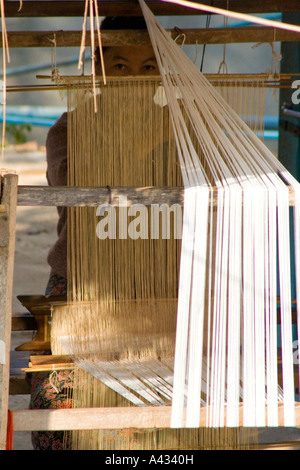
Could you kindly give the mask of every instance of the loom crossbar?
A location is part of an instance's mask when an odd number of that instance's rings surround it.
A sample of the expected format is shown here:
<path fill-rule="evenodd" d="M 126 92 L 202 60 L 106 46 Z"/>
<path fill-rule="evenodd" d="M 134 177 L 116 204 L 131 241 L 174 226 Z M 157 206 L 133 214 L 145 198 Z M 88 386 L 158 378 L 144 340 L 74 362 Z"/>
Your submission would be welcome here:
<path fill-rule="evenodd" d="M 124 201 L 127 201 L 127 207 L 138 203 L 147 206 L 154 204 L 178 204 L 183 205 L 184 197 L 184 188 L 178 187 L 142 187 L 138 188 L 134 187 L 78 187 L 18 186 L 18 206 L 85 206 L 96 207 L 102 204 L 108 204 L 115 207 L 124 206 Z M 294 206 L 294 197 L 292 188 L 289 187 L 289 202 L 290 206 Z M 217 198 L 217 190 L 213 188 L 213 195 Z"/>
<path fill-rule="evenodd" d="M 59 409 L 45 410 L 14 410 L 14 431 L 40 431 L 67 430 L 100 429 L 120 429 L 135 428 L 139 429 L 156 428 L 169 428 L 171 421 L 171 406 L 147 406 L 143 407 L 118 407 L 96 408 Z M 283 404 L 278 404 L 279 416 L 279 426 L 284 426 L 284 413 Z M 206 419 L 206 412 L 209 412 L 208 407 L 203 407 L 200 422 L 200 427 L 205 427 Z M 300 404 L 296 403 L 295 406 L 296 426 L 300 426 Z M 239 409 L 240 415 L 240 426 L 244 425 L 243 424 L 242 416 L 243 412 L 243 405 L 241 404 Z"/>
<path fill-rule="evenodd" d="M 274 42 L 274 32 L 271 28 L 265 27 L 251 27 L 247 27 L 229 28 L 191 29 L 192 28 L 181 30 L 185 37 L 185 44 L 222 44 L 229 43 Z M 82 31 L 10 31 L 8 34 L 8 41 L 11 48 L 30 47 L 49 47 L 49 39 L 55 35 L 56 43 L 56 47 L 80 47 Z M 114 45 L 120 46 L 125 45 L 138 45 L 149 44 L 150 42 L 147 32 L 141 31 L 123 31 L 119 32 L 113 31 L 106 31 L 102 32 L 102 44 L 108 47 Z M 300 35 L 294 32 L 277 30 L 276 33 L 276 41 L 293 42 L 300 40 Z M 178 34 L 175 30 L 166 30 L 174 40 Z M 87 46 L 90 46 L 90 39 L 88 35 L 87 40 Z M 0 37 L 0 46 L 2 46 L 2 42 Z"/>
<path fill-rule="evenodd" d="M 6 2 L 6 17 L 20 18 L 25 17 L 77 17 L 81 17 L 84 10 L 84 0 L 78 0 L 74 1 L 66 0 L 60 0 L 59 2 L 34 0 L 27 0 L 22 2 L 22 7 L 21 9 L 19 0 L 11 0 Z M 241 12 L 254 13 L 293 12 L 298 11 L 298 0 L 286 0 L 282 2 L 271 0 L 253 0 L 249 1 L 241 0 L 235 0 L 234 5 L 236 10 Z M 101 12 L 103 16 L 140 16 L 140 10 L 137 2 L 130 0 L 102 0 L 101 5 Z M 174 4 L 170 4 L 155 0 L 148 0 L 147 3 L 155 15 L 179 16 L 188 15 L 202 15 L 206 12 L 197 11 Z M 226 0 L 217 0 L 213 4 L 221 8 L 227 8 Z M 210 4 L 210 0 L 201 0 L 205 4 Z"/>

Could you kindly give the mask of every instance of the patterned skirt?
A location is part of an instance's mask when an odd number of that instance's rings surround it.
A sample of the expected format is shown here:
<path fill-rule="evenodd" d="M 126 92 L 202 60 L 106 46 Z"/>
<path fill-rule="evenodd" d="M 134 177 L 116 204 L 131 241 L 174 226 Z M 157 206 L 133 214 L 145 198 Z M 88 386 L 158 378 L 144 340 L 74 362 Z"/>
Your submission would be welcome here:
<path fill-rule="evenodd" d="M 73 380 L 72 371 L 68 370 L 63 371 L 39 372 L 27 375 L 31 385 L 31 392 L 30 409 L 47 409 L 72 408 L 72 398 Z M 34 450 L 64 450 L 68 449 L 70 445 L 68 433 L 62 431 L 40 432 L 32 432 L 32 444 Z M 51 274 L 46 290 L 45 295 L 49 297 L 57 295 L 66 295 L 67 287 L 67 280 L 57 275 Z M 50 351 L 38 352 L 39 355 L 43 354 L 50 354 Z"/>

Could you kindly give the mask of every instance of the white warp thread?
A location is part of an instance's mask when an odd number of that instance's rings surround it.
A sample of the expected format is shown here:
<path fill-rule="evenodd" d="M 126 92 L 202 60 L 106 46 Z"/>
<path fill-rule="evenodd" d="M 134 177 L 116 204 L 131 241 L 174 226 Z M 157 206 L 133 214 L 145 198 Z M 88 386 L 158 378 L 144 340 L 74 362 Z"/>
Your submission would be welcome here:
<path fill-rule="evenodd" d="M 146 22 L 159 67 L 173 125 L 185 189 L 182 246 L 180 274 L 172 410 L 172 427 L 198 427 L 202 410 L 201 384 L 206 373 L 206 426 L 240 426 L 240 400 L 243 400 L 243 426 L 278 426 L 278 401 L 283 400 L 285 426 L 295 426 L 295 416 L 291 308 L 291 273 L 289 219 L 289 186 L 297 193 L 294 214 L 295 224 L 297 287 L 297 299 L 300 293 L 300 260 L 299 249 L 300 191 L 298 183 L 222 98 L 160 25 L 143 0 L 139 0 Z M 279 274 L 283 389 L 279 394 L 277 364 L 277 270 Z M 216 203 L 212 202 L 213 188 L 216 188 Z M 207 351 L 203 347 L 206 332 L 211 332 L 206 339 Z M 201 148 L 201 159 L 195 147 Z M 206 356 L 207 367 L 202 367 Z"/>

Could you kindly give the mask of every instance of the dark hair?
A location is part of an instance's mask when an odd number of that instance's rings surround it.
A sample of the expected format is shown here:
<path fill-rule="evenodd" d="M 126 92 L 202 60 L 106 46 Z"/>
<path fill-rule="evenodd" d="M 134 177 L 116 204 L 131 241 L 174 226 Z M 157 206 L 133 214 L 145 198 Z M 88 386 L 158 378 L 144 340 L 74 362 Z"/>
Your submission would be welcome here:
<path fill-rule="evenodd" d="M 100 30 L 128 30 L 132 29 L 135 30 L 147 30 L 147 26 L 144 17 L 131 17 L 105 17 L 102 21 L 100 26 Z M 100 61 L 100 54 L 99 47 L 97 47 L 95 52 L 96 54 L 96 58 L 97 62 Z M 103 52 L 110 47 L 102 47 Z"/>
<path fill-rule="evenodd" d="M 103 30 L 122 30 L 122 29 L 126 30 L 130 29 L 143 30 L 147 30 L 147 26 L 144 17 L 105 17 L 101 23 L 100 29 Z"/>

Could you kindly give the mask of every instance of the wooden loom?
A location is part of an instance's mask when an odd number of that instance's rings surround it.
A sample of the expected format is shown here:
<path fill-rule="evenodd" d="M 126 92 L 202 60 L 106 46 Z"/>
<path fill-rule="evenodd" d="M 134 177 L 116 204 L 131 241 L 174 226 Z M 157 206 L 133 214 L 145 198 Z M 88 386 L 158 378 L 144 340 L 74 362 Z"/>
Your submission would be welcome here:
<path fill-rule="evenodd" d="M 120 429 L 129 427 L 138 428 L 169 427 L 170 421 L 170 407 L 148 407 L 141 409 L 131 408 L 94 408 L 92 413 L 87 409 L 59 410 L 17 410 L 13 412 L 14 420 L 14 431 L 48 430 L 64 430 L 66 426 L 70 429 L 105 429 L 109 428 Z M 37 356 L 32 356 L 26 372 L 70 369 L 73 365 L 69 357 Z M 63 297 L 54 298 L 50 300 L 42 296 L 20 296 L 19 299 L 33 315 L 36 311 L 39 318 L 43 316 L 48 319 L 51 314 L 51 310 L 53 303 L 66 301 Z M 25 323 L 25 328 L 33 329 L 33 318 L 27 315 L 21 316 L 13 316 L 13 329 L 17 329 L 20 321 Z M 30 188 L 19 187 L 19 204 L 27 204 L 31 196 Z M 19 388 L 15 393 L 28 393 L 20 383 L 17 388 L 15 383 L 16 377 L 11 377 L 10 389 Z M 265 435 L 261 429 L 261 439 L 262 447 L 274 446 L 275 444 L 267 444 L 270 437 L 267 430 Z M 297 425 L 300 421 L 300 409 L 297 405 L 296 410 Z M 280 424 L 283 424 L 282 409 L 279 409 L 280 417 Z M 40 342 L 41 338 L 38 334 L 33 342 Z M 45 335 L 41 341 L 49 341 L 49 337 Z M 45 343 L 37 345 L 37 349 L 45 347 Z M 35 345 L 29 344 L 27 348 L 33 350 Z M 288 444 L 292 446 L 298 446 L 297 442 Z M 94 192 L 96 196 L 100 193 L 96 188 Z M 103 193 L 107 192 L 107 188 L 103 188 Z M 42 188 L 34 189 L 43 192 Z M 19 349 L 27 349 L 25 345 Z M 181 190 L 175 192 L 180 194 Z M 3 177 L 4 182 L 7 177 Z"/>
<path fill-rule="evenodd" d="M 56 412 L 46 411 L 27 411 L 14 412 L 14 430 L 24 430 L 37 429 L 35 419 L 43 429 L 49 429 L 48 417 L 54 415 L 54 421 L 50 425 L 50 429 L 61 429 L 66 427 L 66 419 L 70 419 L 69 429 L 78 426 L 78 415 L 83 427 L 89 426 L 99 429 L 98 417 L 100 418 L 103 428 L 132 427 L 168 427 L 170 418 L 169 409 L 156 409 L 148 408 L 142 412 L 131 409 L 127 410 L 93 410 L 94 421 L 87 410 L 56 410 Z M 76 198 L 82 198 L 80 202 L 74 200 L 74 190 L 69 188 L 25 188 L 19 187 L 18 196 L 18 204 L 27 205 L 41 204 L 48 205 L 69 205 L 86 204 L 99 205 L 99 195 L 103 195 L 103 202 L 107 201 L 109 196 L 116 197 L 121 193 L 126 194 L 131 201 L 143 201 L 148 200 L 148 205 L 158 197 L 160 202 L 164 201 L 182 201 L 182 188 L 166 188 L 161 192 L 159 188 L 142 189 L 138 188 L 112 188 L 109 195 L 106 187 L 93 190 L 87 189 L 76 190 Z M 24 305 L 30 311 L 37 310 L 40 316 L 49 314 L 49 304 L 42 298 L 23 298 Z M 56 368 L 66 367 L 67 358 L 59 358 L 58 364 L 51 358 L 46 358 L 46 364 L 31 362 L 30 370 L 52 370 Z M 21 321 L 21 317 L 13 319 L 14 323 Z M 299 414 L 297 407 L 297 425 L 300 421 Z M 32 318 L 23 318 L 23 320 L 32 322 Z M 3 176 L 4 183 L 8 176 Z M 9 196 L 11 203 L 14 196 Z M 105 416 L 108 421 L 103 421 Z M 88 418 L 85 423 L 84 417 Z M 117 424 L 115 419 L 117 413 Z"/>

